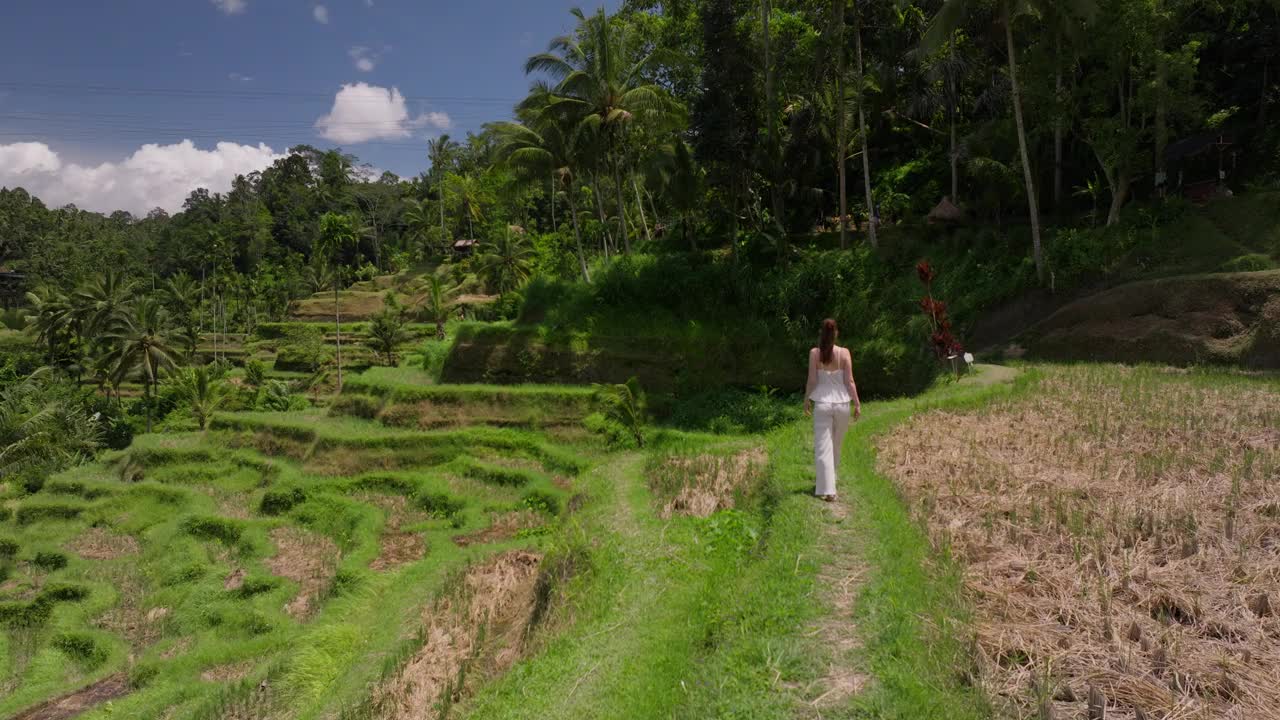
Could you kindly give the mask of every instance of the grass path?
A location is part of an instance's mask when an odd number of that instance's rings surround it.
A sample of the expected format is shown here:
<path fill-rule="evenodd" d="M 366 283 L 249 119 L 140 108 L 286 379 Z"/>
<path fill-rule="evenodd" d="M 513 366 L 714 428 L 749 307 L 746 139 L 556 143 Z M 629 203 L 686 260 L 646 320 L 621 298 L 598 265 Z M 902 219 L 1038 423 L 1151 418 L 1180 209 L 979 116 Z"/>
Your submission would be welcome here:
<path fill-rule="evenodd" d="M 965 630 L 967 623 L 956 569 L 937 559 L 890 481 L 876 471 L 875 438 L 915 414 L 933 407 L 981 403 L 1009 389 L 1019 374 L 1014 368 L 979 365 L 977 373 L 917 398 L 865 404 L 862 420 L 853 425 L 846 440 L 840 469 L 839 500 L 813 519 L 820 525 L 818 550 L 823 559 L 817 572 L 817 594 L 824 611 L 810 630 L 827 662 L 825 671 L 802 688 L 799 718 L 980 718 L 989 715 L 985 702 L 965 677 Z M 811 452 L 812 431 L 795 433 L 805 438 L 804 452 Z"/>
<path fill-rule="evenodd" d="M 649 495 L 642 479 L 643 455 L 632 452 L 618 457 L 589 476 L 587 486 L 596 507 L 579 520 L 581 529 L 598 545 L 593 581 L 609 591 L 576 596 L 570 588 L 569 604 L 577 621 L 569 631 L 554 638 L 536 657 L 513 670 L 464 708 L 460 716 L 477 718 L 532 717 L 619 718 L 663 716 L 663 705 L 670 703 L 668 682 L 692 654 L 683 616 L 689 593 L 688 584 L 680 582 L 681 562 L 663 541 L 664 526 L 651 512 Z"/>

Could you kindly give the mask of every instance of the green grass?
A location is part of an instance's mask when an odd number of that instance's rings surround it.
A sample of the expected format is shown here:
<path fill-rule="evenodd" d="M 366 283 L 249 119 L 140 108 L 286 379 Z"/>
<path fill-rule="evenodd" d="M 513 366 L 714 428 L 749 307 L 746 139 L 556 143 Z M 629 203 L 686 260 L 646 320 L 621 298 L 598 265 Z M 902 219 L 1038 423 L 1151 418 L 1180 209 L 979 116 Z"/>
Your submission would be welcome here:
<path fill-rule="evenodd" d="M 14 690 L 0 695 L 0 716 L 7 716 L 40 701 L 121 671 L 131 677 L 133 692 L 81 716 L 90 720 L 108 716 L 218 718 L 235 709 L 251 717 L 288 706 L 292 718 L 326 717 L 362 699 L 370 684 L 382 676 L 388 652 L 402 646 L 422 608 L 464 564 L 515 546 L 537 546 L 546 534 L 459 548 L 451 538 L 485 529 L 493 514 L 531 508 L 554 514 L 567 506 L 570 492 L 559 484 L 588 466 L 577 450 L 561 447 L 532 432 L 486 428 L 430 433 L 390 430 L 371 422 L 312 413 L 232 413 L 220 417 L 222 429 L 206 434 L 140 435 L 131 447 L 48 479 L 40 493 L 27 497 L 11 484 L 0 485 L 0 502 L 14 517 L 0 521 L 0 561 L 8 580 L 0 596 L 0 685 Z M 341 559 L 319 592 L 317 613 L 305 622 L 283 611 L 301 586 L 274 574 L 268 562 L 277 552 L 272 534 L 281 527 L 313 533 L 341 550 Z M 405 462 L 401 469 L 348 476 L 312 476 L 302 463 L 268 446 L 226 442 L 245 432 L 276 434 L 331 453 L 394 450 Z M 391 517 L 383 508 L 404 507 L 398 529 L 421 534 L 426 556 L 385 572 L 369 570 Z M 72 551 L 91 528 L 120 542 L 126 554 L 90 560 Z M 202 674 L 228 665 L 239 669 L 229 680 L 202 680 Z M 265 679 L 272 691 L 264 695 L 255 689 Z"/>

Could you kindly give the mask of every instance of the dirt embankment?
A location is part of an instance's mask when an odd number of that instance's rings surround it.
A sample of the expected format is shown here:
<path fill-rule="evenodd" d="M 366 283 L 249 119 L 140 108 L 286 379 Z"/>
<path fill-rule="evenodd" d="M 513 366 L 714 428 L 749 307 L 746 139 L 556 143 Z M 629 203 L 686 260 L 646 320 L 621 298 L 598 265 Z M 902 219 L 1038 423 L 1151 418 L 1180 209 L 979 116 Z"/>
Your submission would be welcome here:
<path fill-rule="evenodd" d="M 422 645 L 397 672 L 381 684 L 373 694 L 371 716 L 387 720 L 400 720 L 446 716 L 448 707 L 464 697 L 476 679 L 502 672 L 513 665 L 520 657 L 528 630 L 533 622 L 541 557 L 527 552 L 513 550 L 469 569 L 463 578 L 461 592 L 441 600 L 426 610 L 423 618 Z"/>
<path fill-rule="evenodd" d="M 1124 285 L 1068 304 L 1020 336 L 1016 342 L 1032 356 L 1042 359 L 1162 363 L 1182 366 L 1197 364 L 1235 365 L 1252 369 L 1280 369 L 1280 271 L 1187 276 Z"/>

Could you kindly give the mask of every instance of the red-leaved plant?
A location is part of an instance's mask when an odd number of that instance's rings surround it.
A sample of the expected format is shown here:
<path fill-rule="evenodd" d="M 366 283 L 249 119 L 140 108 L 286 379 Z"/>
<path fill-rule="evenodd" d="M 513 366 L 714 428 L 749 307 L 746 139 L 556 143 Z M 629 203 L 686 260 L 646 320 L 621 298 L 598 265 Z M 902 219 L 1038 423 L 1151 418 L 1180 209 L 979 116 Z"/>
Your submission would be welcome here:
<path fill-rule="evenodd" d="M 947 316 L 946 303 L 933 298 L 932 285 L 936 277 L 936 272 L 926 259 L 916 265 L 917 274 L 925 290 L 925 296 L 920 301 L 920 306 L 925 315 L 929 318 L 931 327 L 930 343 L 939 360 L 951 358 L 964 352 L 963 345 L 953 336 L 951 323 Z"/>

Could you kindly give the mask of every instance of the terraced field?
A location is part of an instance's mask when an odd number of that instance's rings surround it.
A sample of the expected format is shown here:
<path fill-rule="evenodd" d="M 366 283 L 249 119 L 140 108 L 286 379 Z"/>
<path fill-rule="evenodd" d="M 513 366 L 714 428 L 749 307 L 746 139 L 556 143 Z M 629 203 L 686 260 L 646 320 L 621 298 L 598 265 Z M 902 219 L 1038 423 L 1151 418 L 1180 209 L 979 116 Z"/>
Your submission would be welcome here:
<path fill-rule="evenodd" d="M 528 397 L 564 421 L 584 407 L 582 391 L 431 387 L 420 392 L 367 380 L 332 413 L 233 413 L 216 416 L 209 433 L 140 436 L 131 447 L 49 480 L 41 491 L 6 504 L 11 518 L 0 532 L 0 557 L 5 577 L 0 588 L 1 651 L 9 663 L 0 692 L 0 716 L 28 719 L 101 716 L 214 718 L 319 717 L 344 712 L 407 718 L 464 695 L 486 667 L 499 668 L 517 659 L 528 627 L 537 622 L 533 591 L 549 592 L 542 565 L 544 541 L 577 503 L 578 478 L 593 464 L 596 453 L 566 437 L 552 439 L 523 422 L 533 405 L 503 401 Z M 402 419 L 424 411 L 423 403 L 456 408 L 476 401 L 484 406 L 474 421 L 444 429 L 423 429 Z M 368 418 L 344 411 L 384 399 L 387 406 Z"/>

